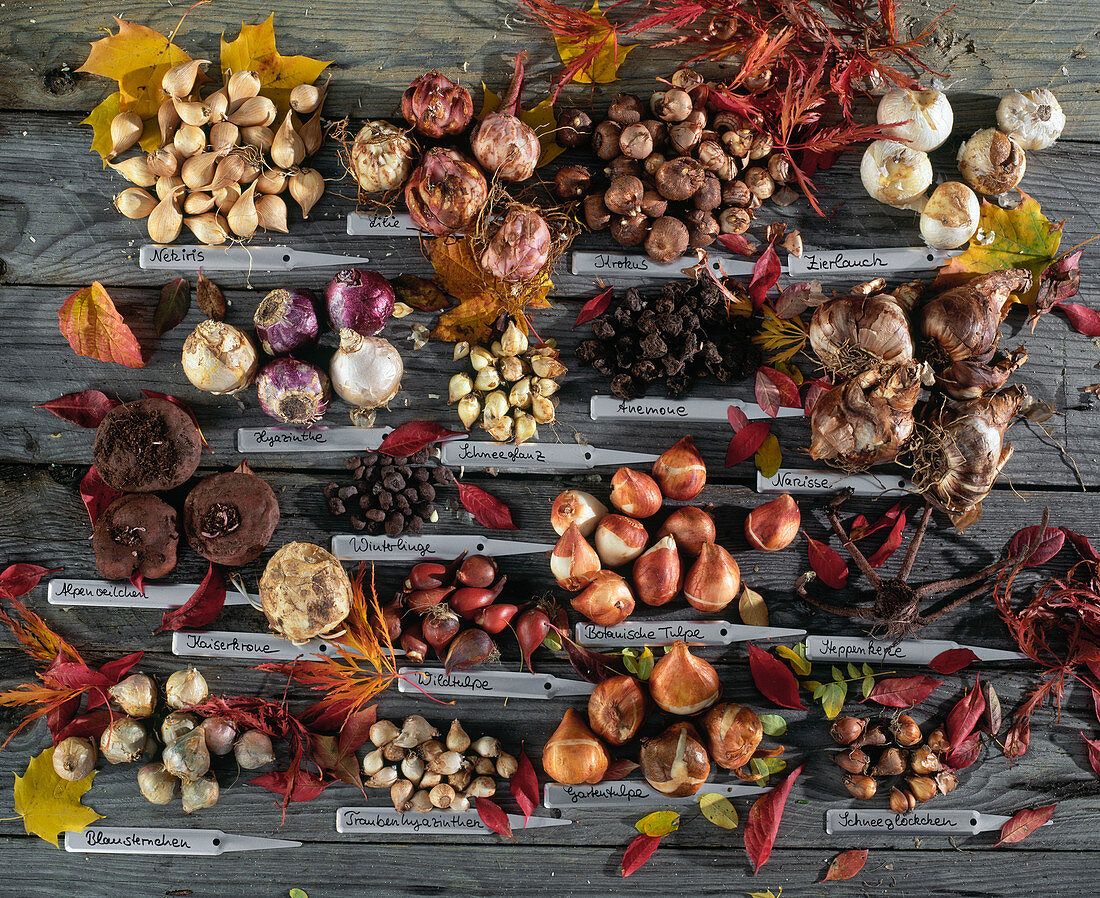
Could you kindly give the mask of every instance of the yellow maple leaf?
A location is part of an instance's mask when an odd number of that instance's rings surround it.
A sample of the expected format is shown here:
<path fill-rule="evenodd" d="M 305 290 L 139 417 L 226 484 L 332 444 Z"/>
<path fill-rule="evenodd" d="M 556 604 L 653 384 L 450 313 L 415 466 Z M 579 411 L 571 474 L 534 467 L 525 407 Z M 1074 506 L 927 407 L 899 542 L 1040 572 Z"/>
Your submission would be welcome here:
<path fill-rule="evenodd" d="M 578 83 L 610 83 L 618 80 L 618 70 L 628 54 L 636 45 L 619 46 L 617 33 L 600 9 L 598 0 L 594 0 L 588 12 L 590 23 L 586 34 L 580 37 L 563 37 L 555 35 L 555 41 L 560 58 L 566 65 L 594 50 L 592 57 L 573 75 L 572 80 Z"/>
<path fill-rule="evenodd" d="M 121 110 L 122 93 L 117 90 L 101 102 L 92 111 L 80 124 L 90 126 L 93 130 L 92 150 L 101 156 L 105 168 L 112 144 L 110 131 L 111 121 Z M 138 144 L 146 151 L 152 151 L 160 146 L 160 132 L 156 118 L 151 118 L 144 121 L 144 129 Z"/>
<path fill-rule="evenodd" d="M 231 44 L 222 35 L 220 61 L 222 71 L 257 71 L 262 85 L 261 94 L 274 101 L 279 109 L 281 118 L 288 111 L 290 90 L 301 84 L 312 84 L 331 61 L 321 61 L 305 56 L 283 56 L 276 50 L 274 25 L 274 13 L 260 25 L 243 25 L 238 36 Z"/>
<path fill-rule="evenodd" d="M 80 832 L 93 822 L 104 816 L 80 802 L 81 797 L 91 788 L 95 775 L 94 771 L 85 778 L 72 782 L 59 778 L 53 767 L 52 758 L 55 749 L 51 747 L 42 752 L 30 761 L 23 776 L 15 775 L 14 806 L 17 813 L 23 818 L 26 831 L 58 846 L 58 837 L 61 832 Z"/>
<path fill-rule="evenodd" d="M 518 118 L 534 130 L 539 139 L 541 149 L 536 168 L 545 166 L 565 150 L 554 140 L 557 126 L 552 101 L 547 98 L 528 110 L 520 109 Z M 499 108 L 502 98 L 486 86 L 483 81 L 483 105 L 478 117 L 482 118 L 487 114 Z"/>
<path fill-rule="evenodd" d="M 1043 214 L 1039 202 L 1025 193 L 1022 203 L 1014 209 L 1005 209 L 983 199 L 978 230 L 965 251 L 940 269 L 935 285 L 946 288 L 964 282 L 973 276 L 1010 268 L 1024 268 L 1032 273 L 1032 287 L 1019 300 L 1030 304 L 1037 294 L 1041 272 L 1055 259 L 1060 244 L 1064 222 L 1053 223 Z"/>

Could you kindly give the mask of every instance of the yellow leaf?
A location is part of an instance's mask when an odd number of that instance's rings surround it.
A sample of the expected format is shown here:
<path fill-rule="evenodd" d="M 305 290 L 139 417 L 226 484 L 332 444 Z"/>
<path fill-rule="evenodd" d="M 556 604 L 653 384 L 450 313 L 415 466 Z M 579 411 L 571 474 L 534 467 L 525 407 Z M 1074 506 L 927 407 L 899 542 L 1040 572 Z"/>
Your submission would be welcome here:
<path fill-rule="evenodd" d="M 274 24 L 274 13 L 266 21 L 258 25 L 242 25 L 239 35 L 232 43 L 228 43 L 222 35 L 220 61 L 222 71 L 255 71 L 259 74 L 262 86 L 261 94 L 273 100 L 279 108 L 281 117 L 289 110 L 289 91 L 301 84 L 312 84 L 331 61 L 316 60 L 306 56 L 283 56 L 276 50 Z"/>
<path fill-rule="evenodd" d="M 105 167 L 112 143 L 110 132 L 111 121 L 121 110 L 121 92 L 116 91 L 96 106 L 90 114 L 80 124 L 90 126 L 93 130 L 91 149 L 102 157 Z M 141 147 L 147 151 L 152 151 L 160 146 L 160 132 L 156 118 L 149 118 L 144 123 L 144 131 L 139 142 Z"/>
<path fill-rule="evenodd" d="M 164 97 L 161 88 L 161 79 L 168 69 L 192 57 L 155 30 L 114 17 L 119 31 L 91 44 L 91 50 L 86 61 L 77 71 L 108 77 L 119 82 L 122 110 L 135 112 L 144 119 L 154 117 Z"/>
<path fill-rule="evenodd" d="M 747 893 L 747 898 L 779 898 L 782 892 L 781 886 L 778 893 L 774 893 L 769 889 L 765 892 L 757 892 Z"/>
<path fill-rule="evenodd" d="M 1030 304 L 1037 293 L 1040 273 L 1053 261 L 1059 248 L 1064 222 L 1052 223 L 1043 215 L 1039 202 L 1025 194 L 1023 202 L 1017 208 L 1009 210 L 983 200 L 978 231 L 966 251 L 941 268 L 935 285 L 947 288 L 966 281 L 969 277 L 1008 268 L 1024 268 L 1032 273 L 1032 286 L 1019 300 Z"/>
<path fill-rule="evenodd" d="M 95 772 L 80 780 L 72 782 L 61 779 L 54 770 L 52 760 L 54 748 L 50 747 L 31 760 L 23 776 L 15 775 L 14 806 L 17 813 L 23 818 L 26 831 L 58 846 L 58 837 L 61 832 L 80 832 L 93 822 L 103 816 L 80 802 L 81 796 L 89 790 L 95 777 Z"/>
<path fill-rule="evenodd" d="M 800 676 L 805 677 L 809 675 L 811 671 L 811 665 L 804 655 L 796 650 L 784 645 L 780 645 L 776 647 L 776 653 L 780 656 L 787 659 L 795 673 Z"/>
<path fill-rule="evenodd" d="M 649 814 L 636 822 L 635 827 L 640 833 L 654 837 L 664 837 L 679 829 L 680 814 L 673 811 L 660 811 Z"/>
<path fill-rule="evenodd" d="M 565 149 L 555 142 L 556 118 L 551 100 L 547 98 L 528 110 L 520 109 L 518 118 L 534 130 L 539 139 L 541 149 L 536 168 L 544 166 L 555 159 Z M 500 107 L 501 98 L 483 83 L 483 106 L 478 117 L 481 118 Z"/>
<path fill-rule="evenodd" d="M 822 698 L 822 706 L 828 720 L 836 719 L 843 707 L 847 692 L 847 687 L 845 683 L 834 682 L 826 684 Z"/>
<path fill-rule="evenodd" d="M 739 599 L 738 610 L 743 623 L 752 626 L 769 626 L 769 618 L 767 606 L 761 594 L 745 586 Z"/>
<path fill-rule="evenodd" d="M 699 802 L 700 809 L 705 818 L 717 826 L 724 829 L 735 829 L 738 825 L 739 821 L 736 809 L 726 797 L 713 793 L 700 795 Z"/>
<path fill-rule="evenodd" d="M 578 83 L 610 83 L 618 80 L 618 70 L 631 50 L 638 45 L 619 46 L 617 35 L 607 18 L 600 10 L 598 0 L 594 0 L 588 12 L 593 21 L 585 35 L 578 38 L 572 38 L 555 36 L 555 41 L 560 58 L 565 65 L 595 49 L 591 59 L 574 74 L 572 80 Z"/>
<path fill-rule="evenodd" d="M 59 311 L 59 328 L 76 354 L 106 362 L 113 362 L 132 368 L 145 367 L 140 345 L 114 304 L 106 289 L 96 280 L 90 285 L 75 292 L 66 299 Z"/>
<path fill-rule="evenodd" d="M 754 461 L 757 469 L 765 478 L 770 478 L 775 475 L 782 463 L 782 455 L 778 440 L 774 433 L 770 433 L 756 453 Z"/>

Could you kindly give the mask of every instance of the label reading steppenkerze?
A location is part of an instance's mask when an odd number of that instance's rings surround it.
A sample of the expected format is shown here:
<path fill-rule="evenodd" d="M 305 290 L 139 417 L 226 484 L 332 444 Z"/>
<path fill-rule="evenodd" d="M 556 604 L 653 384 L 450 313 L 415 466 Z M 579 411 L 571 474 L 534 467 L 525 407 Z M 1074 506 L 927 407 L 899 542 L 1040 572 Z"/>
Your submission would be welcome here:
<path fill-rule="evenodd" d="M 909 646 L 903 642 L 877 641 L 869 638 L 857 637 L 837 637 L 824 636 L 815 638 L 815 651 L 812 659 L 830 660 L 843 662 L 856 661 L 879 662 L 908 660 Z"/>
<path fill-rule="evenodd" d="M 392 809 L 343 807 L 336 812 L 336 828 L 339 833 L 443 834 L 454 833 L 489 833 L 488 829 L 480 820 L 476 812 L 460 812 L 436 811 L 425 813 L 398 813 Z"/>

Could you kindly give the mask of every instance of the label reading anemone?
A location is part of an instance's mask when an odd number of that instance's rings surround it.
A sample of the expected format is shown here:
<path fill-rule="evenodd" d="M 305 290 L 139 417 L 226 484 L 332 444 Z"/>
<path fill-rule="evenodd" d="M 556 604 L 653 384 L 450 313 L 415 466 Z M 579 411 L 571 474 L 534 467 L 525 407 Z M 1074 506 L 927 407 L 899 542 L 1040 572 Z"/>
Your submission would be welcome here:
<path fill-rule="evenodd" d="M 626 400 L 601 395 L 592 397 L 590 404 L 590 416 L 593 420 L 616 419 L 639 420 L 667 420 L 709 422 L 727 422 L 730 406 L 739 409 L 751 420 L 759 420 L 768 417 L 758 404 L 745 401 L 701 398 L 665 399 L 654 397 Z M 777 417 L 801 417 L 804 413 L 800 408 L 780 408 Z"/>

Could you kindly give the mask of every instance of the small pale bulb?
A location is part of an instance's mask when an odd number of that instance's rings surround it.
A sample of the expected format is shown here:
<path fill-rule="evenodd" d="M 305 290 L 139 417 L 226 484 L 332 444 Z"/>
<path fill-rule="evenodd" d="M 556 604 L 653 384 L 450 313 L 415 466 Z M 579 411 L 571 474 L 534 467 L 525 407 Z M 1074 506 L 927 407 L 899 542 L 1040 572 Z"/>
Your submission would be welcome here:
<path fill-rule="evenodd" d="M 1066 120 L 1063 110 L 1052 92 L 1041 87 L 1023 92 L 1014 91 L 1004 96 L 1000 102 L 996 115 L 999 129 L 1011 137 L 1026 151 L 1047 149 L 1057 140 L 1065 126 Z"/>
<path fill-rule="evenodd" d="M 926 242 L 934 248 L 947 249 L 959 247 L 967 243 L 977 230 L 980 217 L 980 205 L 976 194 L 966 185 L 956 181 L 938 185 L 925 205 L 920 218 L 920 231 Z"/>
<path fill-rule="evenodd" d="M 877 120 L 880 126 L 896 122 L 903 123 L 886 130 L 887 136 L 906 145 L 911 149 L 926 152 L 936 149 L 944 143 L 950 134 L 953 126 L 953 112 L 946 95 L 941 91 L 933 89 L 913 90 L 898 88 L 888 91 L 880 100 L 877 111 Z"/>
<path fill-rule="evenodd" d="M 1010 137 L 994 128 L 987 128 L 978 131 L 968 140 L 960 145 L 957 158 L 959 170 L 967 184 L 976 191 L 988 195 L 998 195 L 1016 187 L 1025 173 L 1026 161 L 1023 149 Z"/>
<path fill-rule="evenodd" d="M 861 162 L 861 178 L 864 186 L 870 196 L 888 205 L 904 208 L 922 196 L 932 182 L 931 162 L 926 152 L 912 149 L 894 140 L 876 140 L 867 147 Z"/>

